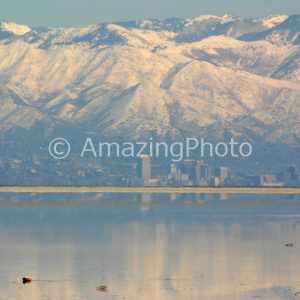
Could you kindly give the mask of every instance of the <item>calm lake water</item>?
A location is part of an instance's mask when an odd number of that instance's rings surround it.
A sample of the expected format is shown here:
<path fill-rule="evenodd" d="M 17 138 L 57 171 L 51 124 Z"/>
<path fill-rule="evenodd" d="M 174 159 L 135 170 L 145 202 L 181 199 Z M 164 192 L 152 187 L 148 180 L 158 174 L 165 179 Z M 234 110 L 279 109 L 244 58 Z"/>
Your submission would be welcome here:
<path fill-rule="evenodd" d="M 174 195 L 167 199 L 157 195 L 152 199 L 150 195 L 107 195 L 96 198 L 90 196 L 64 195 L 55 196 L 51 202 L 51 196 L 1 196 L 0 205 L 0 299 L 75 299 L 181 299 L 300 299 L 300 295 L 295 295 L 300 289 L 300 208 L 298 198 L 274 195 L 268 198 L 258 195 L 223 196 L 202 198 L 197 195 Z M 22 277 L 29 275 L 35 280 L 30 284 L 22 285 Z M 106 286 L 106 291 L 96 290 L 100 286 Z M 286 243 L 293 243 L 293 247 L 286 247 Z"/>

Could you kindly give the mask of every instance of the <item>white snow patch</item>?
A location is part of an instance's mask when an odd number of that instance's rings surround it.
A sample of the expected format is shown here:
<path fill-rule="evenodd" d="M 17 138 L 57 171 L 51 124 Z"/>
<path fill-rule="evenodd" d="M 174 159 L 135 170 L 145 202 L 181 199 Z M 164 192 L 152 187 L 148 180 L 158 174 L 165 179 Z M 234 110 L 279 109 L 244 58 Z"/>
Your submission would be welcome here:
<path fill-rule="evenodd" d="M 20 25 L 15 23 L 9 22 L 0 22 L 0 29 L 1 27 L 2 31 L 6 31 L 11 32 L 16 35 L 20 35 L 20 36 L 25 34 L 31 31 L 32 29 L 29 27 L 25 25 Z"/>
<path fill-rule="evenodd" d="M 241 19 L 233 15 L 229 14 L 224 14 L 223 16 L 219 17 L 220 16 L 210 15 L 201 15 L 198 17 L 192 20 L 185 25 L 185 26 L 189 26 L 193 24 L 195 22 L 202 22 L 206 20 L 213 19 L 215 19 L 219 21 L 219 23 L 224 24 L 230 22 L 231 22 L 238 19 L 241 20 Z"/>
<path fill-rule="evenodd" d="M 257 20 L 257 21 L 261 21 L 265 27 L 272 28 L 280 24 L 286 20 L 289 16 L 287 15 L 272 15 L 274 16 L 269 16 L 264 18 L 258 19 Z"/>

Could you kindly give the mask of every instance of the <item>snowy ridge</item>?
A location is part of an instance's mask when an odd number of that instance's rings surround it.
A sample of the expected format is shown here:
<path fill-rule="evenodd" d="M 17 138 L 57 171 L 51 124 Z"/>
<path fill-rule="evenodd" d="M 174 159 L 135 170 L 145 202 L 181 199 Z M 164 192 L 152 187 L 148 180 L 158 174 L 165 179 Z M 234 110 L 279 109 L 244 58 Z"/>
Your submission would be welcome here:
<path fill-rule="evenodd" d="M 288 17 L 288 15 L 273 15 L 275 16 L 270 16 L 265 18 L 257 19 L 257 21 L 261 21 L 265 27 L 272 28 L 280 24 L 285 21 Z"/>
<path fill-rule="evenodd" d="M 186 24 L 185 26 L 189 26 L 196 22 L 202 22 L 210 19 L 214 19 L 220 22 L 220 24 L 223 24 L 237 20 L 242 20 L 242 19 L 234 15 L 230 14 L 225 14 L 221 16 L 209 15 L 202 15 L 193 19 Z"/>
<path fill-rule="evenodd" d="M 66 29 L 62 28 L 38 30 L 23 29 L 24 35 L 3 37 L 0 41 L 0 133 L 19 127 L 35 131 L 37 122 L 47 124 L 47 135 L 58 126 L 67 126 L 89 132 L 112 136 L 128 136 L 135 139 L 151 135 L 158 137 L 173 137 L 185 135 L 207 137 L 217 140 L 229 132 L 235 136 L 242 137 L 254 142 L 263 140 L 274 142 L 297 143 L 300 138 L 299 126 L 300 104 L 300 47 L 297 43 L 297 34 L 283 43 L 270 43 L 270 34 L 291 36 L 290 31 L 297 31 L 297 18 L 279 16 L 250 21 L 246 21 L 231 15 L 219 17 L 202 16 L 193 20 L 169 19 L 165 21 L 154 20 L 113 24 L 100 24 Z M 254 41 L 237 38 L 253 29 Z M 269 30 L 269 25 L 279 23 Z"/>
<path fill-rule="evenodd" d="M 2 21 L 0 23 L 0 28 L 3 32 L 4 31 L 10 32 L 16 35 L 22 36 L 31 31 L 31 28 L 25 25 L 21 25 L 14 23 L 10 22 L 6 22 Z"/>

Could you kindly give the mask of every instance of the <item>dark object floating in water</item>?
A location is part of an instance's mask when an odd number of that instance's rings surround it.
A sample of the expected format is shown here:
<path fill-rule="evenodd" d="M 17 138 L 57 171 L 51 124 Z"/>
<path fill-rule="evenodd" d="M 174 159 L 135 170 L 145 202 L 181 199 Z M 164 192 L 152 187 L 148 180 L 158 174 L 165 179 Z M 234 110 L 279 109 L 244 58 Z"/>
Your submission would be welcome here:
<path fill-rule="evenodd" d="M 32 282 L 32 278 L 28 276 L 24 276 L 26 277 L 23 277 L 23 284 L 30 283 Z"/>
<path fill-rule="evenodd" d="M 23 284 L 28 284 L 32 283 L 32 281 L 47 282 L 60 282 L 60 280 L 43 280 L 35 279 L 33 280 L 30 276 L 26 276 L 24 277 L 23 278 Z M 0 299 L 1 300 L 1 297 Z"/>
<path fill-rule="evenodd" d="M 293 243 L 289 243 L 285 245 L 288 247 L 293 247 Z"/>
<path fill-rule="evenodd" d="M 107 291 L 107 286 L 100 286 L 96 287 L 97 292 L 98 291 L 105 292 Z"/>

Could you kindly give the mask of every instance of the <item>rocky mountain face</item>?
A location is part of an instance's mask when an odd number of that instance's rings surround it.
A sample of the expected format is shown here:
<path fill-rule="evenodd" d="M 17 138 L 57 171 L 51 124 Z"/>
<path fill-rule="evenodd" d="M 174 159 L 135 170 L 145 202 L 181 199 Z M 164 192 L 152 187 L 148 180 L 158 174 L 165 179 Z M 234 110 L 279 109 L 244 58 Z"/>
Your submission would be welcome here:
<path fill-rule="evenodd" d="M 214 141 L 231 136 L 259 144 L 263 142 L 299 145 L 300 136 L 300 16 L 272 16 L 268 18 L 245 20 L 232 15 L 218 16 L 201 16 L 192 20 L 174 18 L 165 20 L 145 20 L 94 25 L 76 28 L 33 28 L 6 22 L 0 22 L 0 135 L 12 138 L 16 132 L 28 133 L 32 136 L 45 137 L 62 132 L 86 133 L 119 138 L 141 139 L 151 137 L 158 139 L 182 137 L 206 137 Z"/>

